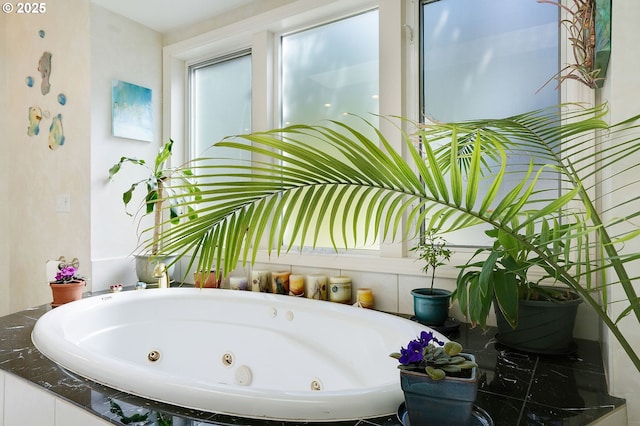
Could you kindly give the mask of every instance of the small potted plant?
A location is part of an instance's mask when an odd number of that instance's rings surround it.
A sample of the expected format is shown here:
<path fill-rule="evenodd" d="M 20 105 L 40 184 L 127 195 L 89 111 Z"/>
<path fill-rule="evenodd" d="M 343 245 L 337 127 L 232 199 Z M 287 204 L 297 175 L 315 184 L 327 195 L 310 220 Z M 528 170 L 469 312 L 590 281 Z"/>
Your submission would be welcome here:
<path fill-rule="evenodd" d="M 436 269 L 449 261 L 452 253 L 446 246 L 447 242 L 442 236 L 438 235 L 436 230 L 432 229 L 422 234 L 419 244 L 409 250 L 416 253 L 419 259 L 425 262 L 423 272 L 428 275 L 431 269 L 430 282 L 430 287 L 412 289 L 411 293 L 413 297 L 414 305 L 414 310 L 416 318 L 421 323 L 432 326 L 439 326 L 443 325 L 448 316 L 449 305 L 452 292 L 445 289 L 434 288 Z"/>
<path fill-rule="evenodd" d="M 478 377 L 475 357 L 471 354 L 462 353 L 462 347 L 458 342 L 450 341 L 445 343 L 436 338 L 431 332 L 422 331 L 418 338 L 410 341 L 406 348 L 401 348 L 400 352 L 393 352 L 390 356 L 399 360 L 400 378 L 410 425 L 443 425 L 447 424 L 468 425 L 472 419 L 473 405 L 476 397 Z"/>
<path fill-rule="evenodd" d="M 81 299 L 82 297 L 83 290 L 86 284 L 86 278 L 83 276 L 77 273 L 79 263 L 75 258 L 71 263 L 67 263 L 62 260 L 58 266 L 58 271 L 55 276 L 55 279 L 49 283 L 50 287 L 52 291 L 53 299 L 51 306 L 56 307 L 72 301 Z"/>
<path fill-rule="evenodd" d="M 189 201 L 186 207 L 187 211 L 182 217 L 192 218 L 197 217 L 193 205 L 201 199 L 199 187 L 194 180 L 192 171 L 188 168 L 171 168 L 168 164 L 172 154 L 174 140 L 170 140 L 159 149 L 152 167 L 144 160 L 135 158 L 123 157 L 109 169 L 109 179 L 112 179 L 120 171 L 123 164 L 128 163 L 145 168 L 148 173 L 147 177 L 134 183 L 122 194 L 122 198 L 126 213 L 131 216 L 133 215 L 127 211 L 127 207 L 132 198 L 134 192 L 139 185 L 144 184 L 146 191 L 144 201 L 146 214 L 154 214 L 152 243 L 150 252 L 136 255 L 136 269 L 139 280 L 148 283 L 157 283 L 157 278 L 153 277 L 153 268 L 159 263 L 164 263 L 169 266 L 169 272 L 171 276 L 176 257 L 166 253 L 162 253 L 158 242 L 160 233 L 165 222 L 162 215 L 164 201 L 169 201 L 169 219 L 171 223 L 177 223 L 181 214 L 182 204 Z M 170 179 L 178 182 L 171 186 L 167 185 Z"/>

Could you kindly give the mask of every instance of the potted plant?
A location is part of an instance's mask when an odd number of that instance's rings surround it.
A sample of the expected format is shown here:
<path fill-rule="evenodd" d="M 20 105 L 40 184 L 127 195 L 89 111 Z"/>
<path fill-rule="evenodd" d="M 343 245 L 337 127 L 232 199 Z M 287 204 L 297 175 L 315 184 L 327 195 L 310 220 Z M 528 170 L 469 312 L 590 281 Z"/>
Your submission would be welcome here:
<path fill-rule="evenodd" d="M 523 235 L 513 235 L 497 229 L 486 231 L 487 235 L 495 240 L 492 247 L 479 249 L 466 264 L 461 267 L 452 299 L 458 301 L 461 310 L 472 323 L 486 327 L 486 320 L 492 304 L 496 315 L 499 342 L 516 349 L 543 354 L 561 354 L 570 352 L 573 344 L 573 331 L 578 305 L 583 302 L 580 295 L 563 284 L 563 276 L 558 276 L 556 270 L 545 262 L 545 258 L 553 256 L 553 246 L 544 246 L 543 241 L 548 241 L 563 233 L 562 225 L 553 229 L 546 228 Z M 530 276 L 532 268 L 540 271 L 536 282 Z M 532 245 L 542 248 L 542 253 L 536 253 L 531 250 Z M 563 245 L 559 243 L 554 250 L 564 251 Z M 480 260 L 474 259 L 481 254 L 488 254 Z M 544 285 L 547 280 L 559 285 Z"/>
<path fill-rule="evenodd" d="M 424 262 L 423 272 L 428 275 L 431 269 L 430 283 L 430 287 L 416 288 L 411 290 L 414 304 L 414 312 L 417 320 L 427 325 L 436 326 L 442 326 L 447 318 L 450 302 L 452 292 L 446 289 L 434 288 L 435 276 L 436 269 L 449 261 L 452 253 L 446 246 L 447 242 L 442 236 L 438 235 L 436 229 L 431 229 L 424 232 L 421 236 L 419 243 L 410 249 L 417 254 L 418 258 Z"/>
<path fill-rule="evenodd" d="M 86 282 L 86 278 L 77 273 L 78 267 L 78 262 L 76 258 L 70 263 L 61 261 L 58 266 L 58 271 L 55 276 L 55 279 L 49 283 L 52 292 L 53 300 L 50 306 L 56 307 L 66 303 L 81 299 Z"/>
<path fill-rule="evenodd" d="M 183 204 L 187 200 L 195 204 L 200 200 L 200 188 L 195 182 L 191 169 L 183 167 L 169 167 L 174 141 L 170 140 L 159 149 L 152 166 L 142 159 L 123 157 L 109 169 L 109 177 L 111 181 L 126 162 L 144 168 L 148 173 L 147 177 L 132 184 L 122 195 L 125 211 L 129 216 L 133 216 L 127 209 L 137 187 L 143 185 L 146 191 L 144 199 L 145 209 L 145 214 L 154 214 L 151 243 L 146 252 L 135 255 L 136 261 L 136 270 L 139 281 L 147 283 L 154 283 L 158 281 L 153 275 L 153 270 L 158 263 L 165 263 L 169 268 L 169 275 L 173 274 L 176 256 L 160 251 L 159 236 L 163 226 L 167 224 L 163 217 L 163 205 L 166 196 L 169 196 L 169 222 L 177 225 L 180 217 L 191 219 L 196 216 L 193 204 Z M 175 181 L 173 185 L 167 185 L 171 179 Z"/>
<path fill-rule="evenodd" d="M 544 259 L 545 272 L 578 293 L 600 318 L 640 372 L 640 357 L 618 325 L 620 319 L 640 323 L 640 300 L 628 268 L 638 263 L 636 253 L 621 251 L 619 246 L 640 235 L 628 219 L 636 213 L 628 209 L 640 196 L 631 194 L 612 196 L 618 188 L 594 188 L 588 184 L 600 171 L 621 169 L 631 177 L 627 189 L 638 182 L 640 162 L 618 165 L 640 152 L 640 115 L 609 125 L 607 105 L 588 107 L 568 104 L 502 118 L 480 119 L 454 123 L 413 124 L 401 118 L 382 129 L 364 121 L 370 132 L 336 121 L 324 126 L 300 125 L 225 139 L 215 146 L 262 156 L 258 164 L 236 164 L 220 170 L 206 164 L 206 159 L 196 160 L 203 172 L 232 184 L 207 187 L 207 199 L 217 202 L 204 203 L 198 218 L 164 230 L 160 238 L 166 249 L 187 257 L 198 251 L 217 254 L 198 258 L 199 270 L 210 270 L 215 260 L 217 270 L 232 271 L 240 260 L 254 263 L 259 249 L 269 254 L 316 242 L 320 233 L 331 233 L 334 248 L 347 243 L 353 223 L 389 240 L 409 239 L 416 223 L 444 233 L 483 224 L 515 237 L 534 254 Z M 603 299 L 611 290 L 625 294 L 614 312 Z M 535 184 L 547 179 L 552 172 L 556 186 L 537 189 Z M 612 202 L 603 213 L 593 194 Z M 528 230 L 542 230 L 538 239 Z M 398 142 L 398 147 L 387 139 L 390 135 Z"/>
<path fill-rule="evenodd" d="M 474 355 L 462 353 L 462 346 L 455 341 L 441 342 L 430 332 L 422 331 L 419 337 L 409 342 L 406 348 L 401 348 L 400 352 L 389 355 L 399 360 L 400 378 L 410 424 L 419 425 L 469 425 L 472 419 L 473 406 L 477 392 L 478 374 Z"/>

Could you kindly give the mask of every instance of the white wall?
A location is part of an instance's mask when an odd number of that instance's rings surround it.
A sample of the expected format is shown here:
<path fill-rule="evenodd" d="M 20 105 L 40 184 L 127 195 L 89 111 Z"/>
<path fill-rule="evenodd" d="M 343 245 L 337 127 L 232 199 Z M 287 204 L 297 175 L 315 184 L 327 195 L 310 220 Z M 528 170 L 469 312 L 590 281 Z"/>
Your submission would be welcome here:
<path fill-rule="evenodd" d="M 637 74 L 640 69 L 640 55 L 636 54 L 640 31 L 637 25 L 637 19 L 640 15 L 640 1 L 615 1 L 612 7 L 612 49 L 610 65 L 604 87 L 601 94 L 604 101 L 608 101 L 610 108 L 610 122 L 620 121 L 640 112 L 640 79 Z M 627 399 L 627 408 L 630 425 L 640 425 L 640 374 L 631 363 L 614 337 L 605 331 L 605 338 L 608 343 L 607 352 L 610 387 L 613 394 Z M 636 351 L 640 353 L 640 330 L 636 319 L 632 315 L 621 321 L 620 327 Z M 609 184 L 613 187 L 622 187 L 631 180 L 623 174 L 614 177 Z M 625 244 L 625 253 L 640 253 L 640 241 L 636 240 Z M 613 301 L 624 297 L 624 292 L 616 287 L 610 296 Z M 628 165 L 636 165 L 640 160 L 640 153 L 627 159 Z M 614 317 L 624 308 L 614 305 L 611 309 Z M 635 268 L 630 272 L 630 276 L 638 276 L 640 269 L 636 262 Z M 639 202 L 629 206 L 629 212 L 640 210 Z M 610 175 L 625 169 L 625 166 L 621 164 L 614 170 L 609 170 Z M 638 188 L 629 188 L 630 196 L 638 196 Z M 620 203 L 620 195 L 615 200 L 607 199 L 604 202 Z M 636 285 L 636 292 L 640 290 Z M 637 229 L 637 224 L 633 227 Z"/>
<path fill-rule="evenodd" d="M 136 284 L 135 266 L 130 257 L 137 247 L 139 231 L 147 225 L 139 226 L 138 218 L 129 217 L 125 212 L 122 201 L 122 194 L 133 183 L 148 176 L 141 170 L 126 164 L 112 182 L 108 180 L 108 169 L 123 156 L 143 159 L 152 165 L 157 151 L 163 142 L 161 138 L 162 120 L 161 114 L 162 84 L 162 38 L 160 34 L 128 19 L 97 6 L 91 5 L 91 109 L 93 118 L 91 132 L 91 240 L 93 280 L 93 290 L 108 289 L 109 285 L 117 283 Z M 111 136 L 111 82 L 116 79 L 152 89 L 153 116 L 154 122 L 152 143 L 115 137 Z M 140 191 L 127 209 L 135 214 L 144 191 L 144 185 L 135 192 Z"/>
<path fill-rule="evenodd" d="M 9 230 L 9 203 L 0 203 L 0 316 L 9 313 L 9 298 L 10 294 L 9 287 L 9 253 L 10 242 L 8 238 Z M 6 47 L 8 38 L 6 34 L 7 30 L 6 22 L 7 18 L 5 14 L 0 14 L 0 129 L 7 129 L 7 117 L 8 83 L 6 77 L 7 66 Z M 0 158 L 0 200 L 9 200 L 9 183 L 4 171 L 8 169 L 9 159 L 9 155 L 2 155 Z"/>
<path fill-rule="evenodd" d="M 90 190 L 89 173 L 90 132 L 91 118 L 89 103 L 90 86 L 89 82 L 90 48 L 88 37 L 89 13 L 88 0 L 68 0 L 64 2 L 49 3 L 46 13 L 32 15 L 6 14 L 3 18 L 1 33 L 4 45 L 2 56 L 6 69 L 0 72 L 1 83 L 6 89 L 3 134 L 3 155 L 4 167 L 0 167 L 0 181 L 9 188 L 3 188 L 3 203 L 9 205 L 8 217 L 4 224 L 2 239 L 10 245 L 8 256 L 0 256 L 8 261 L 8 268 L 3 267 L 2 285 L 9 284 L 8 310 L 13 311 L 48 302 L 52 299 L 45 275 L 45 261 L 62 255 L 80 259 L 82 273 L 91 274 L 89 239 L 90 232 L 89 199 Z M 44 51 L 52 52 L 51 92 L 44 97 L 41 92 L 38 62 Z M 48 148 L 48 138 L 51 116 L 61 114 L 66 141 L 64 145 L 55 151 Z M 39 106 L 45 115 L 40 126 L 40 135 L 31 137 L 27 135 L 28 111 L 29 106 Z M 70 198 L 70 212 L 56 212 L 56 197 L 60 194 L 68 194 Z M 64 93 L 69 101 L 63 106 L 57 102 L 58 93 Z M 34 87 L 28 87 L 24 80 L 31 75 L 35 81 Z M 45 30 L 45 38 L 39 37 L 39 30 Z M 0 254 L 7 254 L 4 248 Z"/>

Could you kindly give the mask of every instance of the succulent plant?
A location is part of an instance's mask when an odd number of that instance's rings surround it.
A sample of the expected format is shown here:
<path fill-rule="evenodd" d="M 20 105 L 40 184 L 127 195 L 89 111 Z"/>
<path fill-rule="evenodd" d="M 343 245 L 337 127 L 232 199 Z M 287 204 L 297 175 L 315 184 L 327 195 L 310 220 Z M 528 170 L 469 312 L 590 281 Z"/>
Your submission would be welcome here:
<path fill-rule="evenodd" d="M 447 375 L 455 374 L 477 366 L 477 364 L 461 355 L 462 347 L 458 342 L 450 341 L 446 343 L 438 340 L 431 332 L 422 331 L 419 337 L 409 342 L 406 349 L 402 347 L 400 352 L 395 352 L 389 355 L 399 360 L 400 364 L 398 367 L 400 369 L 426 373 L 432 380 L 441 380 Z"/>

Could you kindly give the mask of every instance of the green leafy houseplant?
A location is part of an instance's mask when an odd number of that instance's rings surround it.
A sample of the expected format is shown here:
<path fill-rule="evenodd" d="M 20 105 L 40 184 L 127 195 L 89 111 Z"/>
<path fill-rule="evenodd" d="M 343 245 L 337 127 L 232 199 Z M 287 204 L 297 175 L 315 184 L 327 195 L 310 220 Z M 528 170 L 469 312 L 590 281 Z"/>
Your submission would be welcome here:
<path fill-rule="evenodd" d="M 561 301 L 576 298 L 576 294 L 571 292 L 569 287 L 544 285 L 545 280 L 566 282 L 551 265 L 547 264 L 544 257 L 533 251 L 524 241 L 528 238 L 549 257 L 553 257 L 553 247 L 545 247 L 544 241 L 559 237 L 562 232 L 562 226 L 552 229 L 547 228 L 539 231 L 528 230 L 527 236 L 515 236 L 498 229 L 487 230 L 486 234 L 495 240 L 492 247 L 478 249 L 469 261 L 462 266 L 457 281 L 457 287 L 452 296 L 452 300 L 458 300 L 462 312 L 466 314 L 472 323 L 479 323 L 482 327 L 486 327 L 486 320 L 493 301 L 495 300 L 499 309 L 512 327 L 516 327 L 518 322 L 518 308 L 520 300 L 538 300 Z M 541 273 L 535 283 L 529 273 L 531 268 L 538 268 Z M 570 263 L 565 259 L 558 253 L 557 259 L 565 264 Z M 559 240 L 556 251 L 562 250 L 563 242 Z M 487 254 L 480 260 L 475 260 L 480 254 Z"/>
<path fill-rule="evenodd" d="M 518 239 L 509 234 L 493 228 L 485 233 L 495 241 L 491 247 L 478 249 L 469 261 L 461 267 L 457 282 L 457 287 L 451 298 L 458 301 L 461 310 L 471 322 L 486 327 L 486 320 L 493 303 L 498 331 L 497 340 L 504 345 L 529 352 L 547 354 L 562 354 L 571 352 L 574 346 L 573 333 L 578 306 L 582 302 L 582 298 L 567 286 L 562 285 L 562 278 L 556 278 L 556 271 L 548 265 L 542 257 L 532 251 Z M 555 229 L 529 230 L 528 232 L 540 247 L 544 247 L 543 241 L 548 240 L 552 234 L 559 235 L 564 227 L 558 225 Z M 529 272 L 537 268 L 536 281 L 532 279 L 533 274 Z"/>
<path fill-rule="evenodd" d="M 640 372 L 640 358 L 616 323 L 629 314 L 640 323 L 640 306 L 627 267 L 638 258 L 637 254 L 620 252 L 620 245 L 640 234 L 638 228 L 628 223 L 638 213 L 629 210 L 629 202 L 640 199 L 639 195 L 616 196 L 617 187 L 607 193 L 614 203 L 603 216 L 594 196 L 599 175 L 640 150 L 638 116 L 610 126 L 604 119 L 608 111 L 605 105 L 588 108 L 577 105 L 563 105 L 556 108 L 530 112 L 501 119 L 474 120 L 457 123 L 428 123 L 407 134 L 398 127 L 397 135 L 407 153 L 406 160 L 381 131 L 371 125 L 372 138 L 339 121 L 326 126 L 296 126 L 224 140 L 216 145 L 257 154 L 269 160 L 233 166 L 235 173 L 196 159 L 193 164 L 207 180 L 199 183 L 207 203 L 197 210 L 198 218 L 164 230 L 160 237 L 163 247 L 198 262 L 200 271 L 224 264 L 224 271 L 233 270 L 240 260 L 253 262 L 261 246 L 271 253 L 289 250 L 294 245 L 314 245 L 320 232 L 329 232 L 335 241 L 344 241 L 353 220 L 375 231 L 364 238 L 410 238 L 414 224 L 425 222 L 426 228 L 446 232 L 483 224 L 508 234 L 541 259 L 546 271 L 553 271 L 553 278 L 573 289 L 596 312 Z M 607 289 L 619 287 L 625 295 L 621 316 L 610 317 Z M 554 172 L 563 189 L 561 193 L 535 187 L 548 170 Z M 638 183 L 637 162 L 623 167 L 630 177 L 630 185 Z M 513 167 L 524 171 L 523 176 L 512 175 Z M 335 219 L 340 207 L 349 213 Z M 323 231 L 316 223 L 327 223 L 329 231 Z M 487 288 L 477 289 L 487 295 Z"/>
<path fill-rule="evenodd" d="M 193 173 L 189 168 L 179 167 L 173 168 L 169 167 L 174 141 L 170 140 L 160 148 L 152 166 L 142 159 L 123 157 L 109 169 L 109 179 L 112 180 L 126 162 L 144 168 L 148 173 L 147 177 L 132 184 L 122 195 L 125 211 L 131 216 L 127 209 L 127 205 L 131 202 L 134 192 L 139 185 L 144 185 L 146 189 L 144 201 L 146 214 L 154 214 L 153 239 L 150 249 L 150 253 L 155 256 L 159 253 L 159 236 L 164 222 L 162 214 L 165 197 L 169 202 L 169 221 L 174 224 L 178 223 L 180 217 L 195 218 L 195 207 L 200 200 L 200 190 L 193 179 Z M 179 184 L 175 186 L 168 185 L 170 179 L 178 180 Z M 181 211 L 184 206 L 185 212 Z"/>

